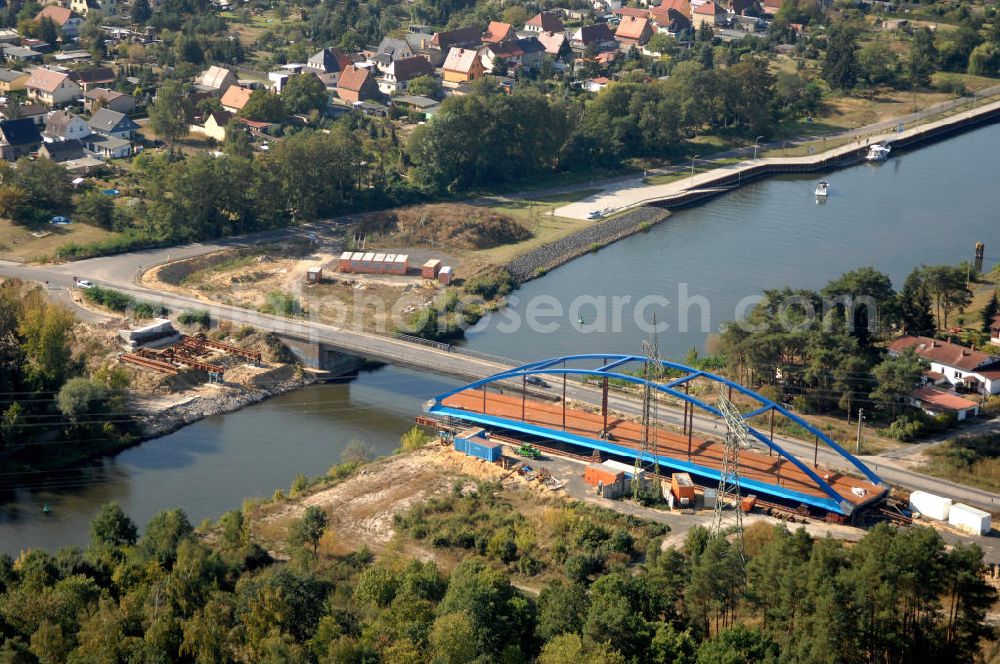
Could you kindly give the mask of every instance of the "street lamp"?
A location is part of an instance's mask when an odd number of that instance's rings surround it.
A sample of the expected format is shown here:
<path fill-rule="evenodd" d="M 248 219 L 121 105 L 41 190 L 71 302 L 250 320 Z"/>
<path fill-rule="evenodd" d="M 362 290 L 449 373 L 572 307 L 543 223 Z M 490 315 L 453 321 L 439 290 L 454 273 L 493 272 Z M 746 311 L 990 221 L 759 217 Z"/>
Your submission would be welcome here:
<path fill-rule="evenodd" d="M 754 152 L 753 161 L 757 161 L 757 153 L 759 145 L 759 141 L 765 137 L 763 136 L 759 136 L 755 138 L 754 143 Z"/>
<path fill-rule="evenodd" d="M 693 156 L 692 155 L 691 167 L 691 171 L 692 183 L 693 185 L 693 180 L 695 173 L 695 160 L 701 156 L 697 154 Z"/>

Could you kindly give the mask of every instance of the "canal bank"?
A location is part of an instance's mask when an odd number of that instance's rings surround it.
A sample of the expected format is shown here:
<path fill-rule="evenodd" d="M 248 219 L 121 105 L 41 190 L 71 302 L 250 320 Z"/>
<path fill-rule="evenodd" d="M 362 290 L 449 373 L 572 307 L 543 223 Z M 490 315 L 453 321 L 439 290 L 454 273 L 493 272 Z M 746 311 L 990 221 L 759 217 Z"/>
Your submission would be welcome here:
<path fill-rule="evenodd" d="M 641 179 L 613 185 L 600 193 L 555 209 L 554 215 L 585 220 L 596 210 L 620 213 L 637 207 L 653 205 L 669 209 L 674 209 L 698 203 L 767 177 L 793 174 L 823 172 L 854 165 L 862 161 L 872 143 L 890 142 L 894 150 L 908 150 L 964 132 L 1000 119 L 1000 100 L 908 129 L 900 126 L 895 130 L 866 136 L 820 153 L 798 157 L 772 157 L 748 160 L 722 166 L 660 185 L 648 185 Z"/>

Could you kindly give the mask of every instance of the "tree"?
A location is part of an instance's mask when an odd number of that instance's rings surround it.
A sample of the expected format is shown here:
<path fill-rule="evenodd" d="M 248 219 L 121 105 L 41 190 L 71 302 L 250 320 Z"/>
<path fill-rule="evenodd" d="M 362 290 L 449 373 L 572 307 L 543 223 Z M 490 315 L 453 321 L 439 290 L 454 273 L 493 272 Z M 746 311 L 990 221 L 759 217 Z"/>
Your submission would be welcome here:
<path fill-rule="evenodd" d="M 115 205 L 109 197 L 95 190 L 91 190 L 81 195 L 77 203 L 75 217 L 76 221 L 108 230 L 113 229 Z"/>
<path fill-rule="evenodd" d="M 188 132 L 183 102 L 183 94 L 180 82 L 170 80 L 163 83 L 157 92 L 156 99 L 149 109 L 149 118 L 150 126 L 157 136 L 163 138 L 169 143 L 172 151 L 176 139 L 184 135 Z"/>
<path fill-rule="evenodd" d="M 703 643 L 697 653 L 697 664 L 733 664 L 737 662 L 744 664 L 762 664 L 766 662 L 775 661 L 779 653 L 778 645 L 769 637 L 761 632 L 740 626 L 735 628 L 724 631 L 714 638 Z"/>
<path fill-rule="evenodd" d="M 72 367 L 72 356 L 69 344 L 69 335 L 75 323 L 74 315 L 63 307 L 48 303 L 38 292 L 29 295 L 23 303 L 22 313 L 19 317 L 18 333 L 25 356 L 25 365 L 24 369 L 27 380 L 39 390 L 53 390 L 61 386 Z"/>
<path fill-rule="evenodd" d="M 858 74 L 858 70 L 856 50 L 857 30 L 851 26 L 835 23 L 829 27 L 828 43 L 823 68 L 823 76 L 832 88 L 842 91 L 849 91 L 856 85 Z"/>
<path fill-rule="evenodd" d="M 234 118 L 230 120 L 225 129 L 225 136 L 222 147 L 223 152 L 231 156 L 247 159 L 251 158 L 253 154 L 253 143 L 247 127 Z"/>
<path fill-rule="evenodd" d="M 434 657 L 433 661 L 442 664 L 464 664 L 472 662 L 477 657 L 476 636 L 470 617 L 461 613 L 448 613 L 440 616 L 435 620 L 429 636 L 430 650 Z"/>
<path fill-rule="evenodd" d="M 49 16 L 43 16 L 38 22 L 38 31 L 37 29 L 38 38 L 51 45 L 55 45 L 60 35 L 60 30 L 56 23 Z"/>
<path fill-rule="evenodd" d="M 0 214 L 17 224 L 25 224 L 37 220 L 32 216 L 33 208 L 31 194 L 23 187 L 16 184 L 1 184 L 0 189 Z"/>
<path fill-rule="evenodd" d="M 870 87 L 887 86 L 895 86 L 899 73 L 899 58 L 889 45 L 883 41 L 875 41 L 867 44 L 859 51 L 857 60 L 859 75 Z"/>
<path fill-rule="evenodd" d="M 910 55 L 907 65 L 907 71 L 911 86 L 917 87 L 928 87 L 931 82 L 931 75 L 935 68 L 938 57 L 937 50 L 934 43 L 934 33 L 927 27 L 920 27 L 914 33 L 910 51 Z"/>
<path fill-rule="evenodd" d="M 677 40 L 673 37 L 664 33 L 656 32 L 650 39 L 646 46 L 648 50 L 662 55 L 666 55 L 677 49 Z"/>
<path fill-rule="evenodd" d="M 137 539 L 137 529 L 134 523 L 125 513 L 119 504 L 114 501 L 103 505 L 96 516 L 90 522 L 90 534 L 91 544 L 95 546 L 105 546 L 120 547 L 134 545 Z"/>
<path fill-rule="evenodd" d="M 305 511 L 304 515 L 291 526 L 290 540 L 293 545 L 299 547 L 310 545 L 314 556 L 318 553 L 318 545 L 328 525 L 328 518 L 325 512 L 318 506 L 308 506 Z"/>
<path fill-rule="evenodd" d="M 266 90 L 259 89 L 252 92 L 247 102 L 239 114 L 240 117 L 255 121 L 277 123 L 283 122 L 286 118 L 288 113 L 285 103 L 281 97 Z"/>
<path fill-rule="evenodd" d="M 967 280 L 968 271 L 967 267 L 959 266 L 937 265 L 939 266 L 922 266 L 921 270 L 925 286 L 934 299 L 938 322 L 944 328 L 948 328 L 948 317 L 951 311 L 957 308 L 966 306 L 971 302 L 972 294 L 968 287 Z"/>
<path fill-rule="evenodd" d="M 145 24 L 152 16 L 152 11 L 149 0 L 134 0 L 131 4 L 130 15 L 131 21 L 136 24 Z"/>
<path fill-rule="evenodd" d="M 560 580 L 552 580 L 541 591 L 538 598 L 538 634 L 547 641 L 561 634 L 570 633 L 580 633 L 587 613 L 589 602 L 585 586 L 577 584 L 568 584 Z"/>
<path fill-rule="evenodd" d="M 908 276 L 897 299 L 897 310 L 899 314 L 899 320 L 904 332 L 909 335 L 933 335 L 936 329 L 934 314 L 931 308 L 931 301 L 920 269 L 914 269 Z"/>
<path fill-rule="evenodd" d="M 424 75 L 412 79 L 409 83 L 407 89 L 410 94 L 415 95 L 424 96 L 433 99 L 439 99 L 442 91 L 442 87 L 440 81 L 436 76 Z"/>
<path fill-rule="evenodd" d="M 826 285 L 822 291 L 823 296 L 833 301 L 838 310 L 842 310 L 845 316 L 848 330 L 857 340 L 863 350 L 870 350 L 872 337 L 895 319 L 895 306 L 897 297 L 889 277 L 871 267 L 864 267 L 846 273 Z"/>
<path fill-rule="evenodd" d="M 997 291 L 994 289 L 990 299 L 981 311 L 982 332 L 990 333 L 994 319 L 1000 314 L 1000 302 L 998 302 Z"/>
<path fill-rule="evenodd" d="M 186 514 L 182 509 L 175 509 L 159 511 L 147 525 L 144 534 L 138 543 L 139 551 L 144 555 L 155 560 L 168 569 L 172 566 L 177 555 L 177 549 L 180 542 L 190 536 L 194 530 Z"/>
<path fill-rule="evenodd" d="M 995 76 L 1000 70 L 1000 49 L 995 43 L 983 43 L 975 47 L 969 56 L 967 71 L 970 75 L 987 76 Z"/>
<path fill-rule="evenodd" d="M 75 377 L 64 383 L 58 394 L 57 401 L 60 412 L 75 423 L 79 423 L 106 415 L 108 411 L 108 405 L 112 395 L 111 391 L 105 386 L 83 377 Z"/>
<path fill-rule="evenodd" d="M 329 104 L 329 98 L 325 86 L 315 74 L 309 73 L 303 73 L 289 77 L 282 90 L 281 96 L 289 113 L 306 113 L 317 109 L 321 110 Z"/>
<path fill-rule="evenodd" d="M 583 662 L 598 662 L 610 664 L 626 664 L 627 660 L 607 642 L 598 644 L 582 638 L 577 634 L 570 633 L 557 636 L 547 642 L 543 648 L 537 660 L 538 664 L 579 664 Z"/>
<path fill-rule="evenodd" d="M 889 406 L 894 418 L 898 406 L 906 400 L 915 388 L 925 370 L 925 366 L 923 362 L 911 349 L 901 354 L 887 357 L 884 361 L 874 367 L 873 374 L 876 380 L 876 385 L 871 394 L 872 398 L 884 406 Z"/>

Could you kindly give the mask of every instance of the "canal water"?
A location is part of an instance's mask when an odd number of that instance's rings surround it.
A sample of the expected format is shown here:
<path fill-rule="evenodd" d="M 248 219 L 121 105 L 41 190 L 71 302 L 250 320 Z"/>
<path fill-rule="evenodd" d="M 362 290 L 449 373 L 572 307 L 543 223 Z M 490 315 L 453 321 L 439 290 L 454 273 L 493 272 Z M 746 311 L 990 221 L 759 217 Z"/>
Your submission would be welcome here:
<path fill-rule="evenodd" d="M 871 265 L 889 274 L 898 288 L 914 265 L 955 262 L 972 257 L 974 242 L 985 241 L 987 266 L 1000 260 L 1000 125 L 991 125 L 892 159 L 882 165 L 862 165 L 817 176 L 763 180 L 694 208 L 681 211 L 651 230 L 577 259 L 520 289 L 510 310 L 487 321 L 466 343 L 473 350 L 523 360 L 580 352 L 637 352 L 653 321 L 669 326 L 657 335 L 664 356 L 680 359 L 691 346 L 702 350 L 708 336 L 766 289 L 786 286 L 818 288 L 848 269 Z M 104 501 L 117 500 L 141 526 L 159 509 L 181 506 L 195 523 L 239 506 L 245 496 L 270 496 L 276 488 L 286 489 L 296 474 L 319 475 L 336 462 L 350 441 L 362 441 L 378 454 L 391 453 L 426 399 L 459 383 L 454 380 L 386 366 L 345 383 L 309 387 L 231 414 L 210 418 L 86 467 L 18 483 L 0 478 L 0 551 L 15 554 L 24 547 L 86 544 L 89 521 Z M 821 177 L 831 182 L 829 201 L 818 206 L 812 190 Z M 47 517 L 40 509 L 47 502 L 53 509 Z"/>

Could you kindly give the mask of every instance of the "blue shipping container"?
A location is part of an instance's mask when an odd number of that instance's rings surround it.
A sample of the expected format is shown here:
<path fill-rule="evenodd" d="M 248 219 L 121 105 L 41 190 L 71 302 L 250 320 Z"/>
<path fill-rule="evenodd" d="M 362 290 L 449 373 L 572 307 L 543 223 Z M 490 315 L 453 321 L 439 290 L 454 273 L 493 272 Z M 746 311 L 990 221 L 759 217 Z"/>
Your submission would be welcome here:
<path fill-rule="evenodd" d="M 454 447 L 456 451 L 462 452 L 468 454 L 468 450 L 469 440 L 462 438 L 456 436 L 454 442 Z"/>
<path fill-rule="evenodd" d="M 500 444 L 485 442 L 481 442 L 478 440 L 469 440 L 467 454 L 479 458 L 492 462 L 498 461 L 502 455 L 502 448 Z"/>

